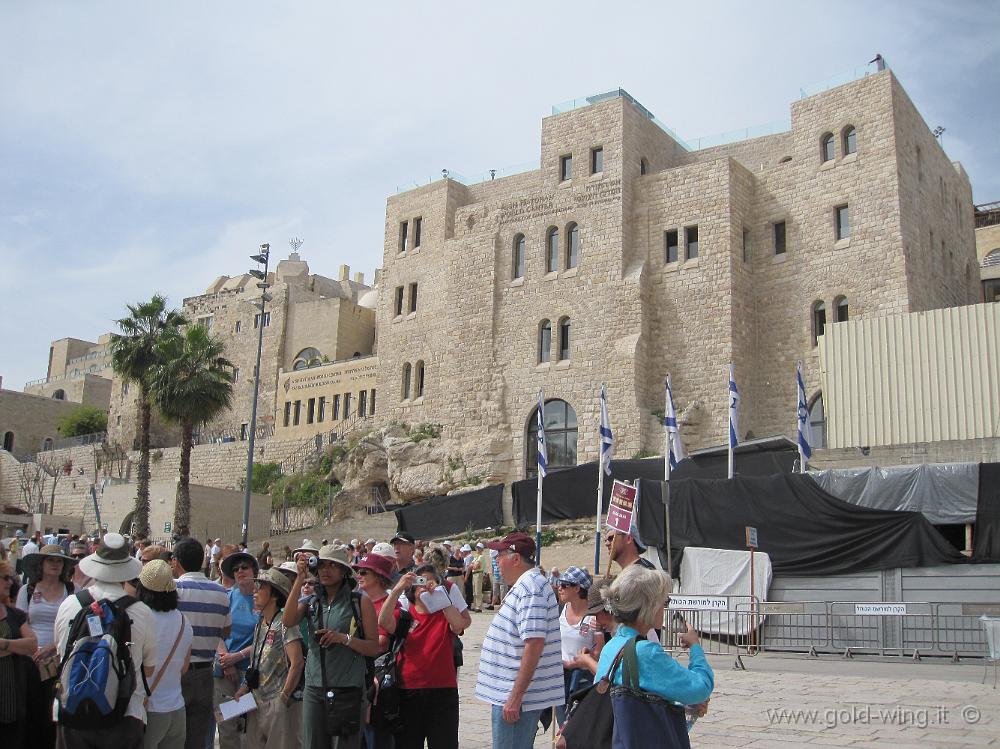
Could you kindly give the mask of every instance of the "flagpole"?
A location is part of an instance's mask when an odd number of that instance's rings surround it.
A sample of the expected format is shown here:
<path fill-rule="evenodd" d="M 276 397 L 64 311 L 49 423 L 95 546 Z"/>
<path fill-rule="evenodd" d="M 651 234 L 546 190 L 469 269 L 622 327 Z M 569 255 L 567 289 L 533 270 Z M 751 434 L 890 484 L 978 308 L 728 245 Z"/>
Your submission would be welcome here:
<path fill-rule="evenodd" d="M 665 385 L 664 432 L 664 480 L 668 481 L 670 477 L 670 451 L 671 445 L 670 432 L 667 420 L 670 410 L 670 375 L 668 374 L 666 378 Z"/>
<path fill-rule="evenodd" d="M 799 384 L 801 377 L 801 370 L 802 364 L 800 360 L 797 364 L 796 399 L 796 404 L 795 408 L 796 416 L 796 440 L 799 457 L 800 473 L 806 473 L 806 461 L 802 445 L 801 432 L 801 418 L 799 413 L 801 400 Z"/>
<path fill-rule="evenodd" d="M 539 396 L 537 424 L 539 428 L 539 448 L 546 448 L 546 454 L 538 453 L 537 478 L 536 525 L 536 559 L 538 568 L 541 569 L 542 529 L 542 514 L 544 469 L 543 464 L 547 464 L 547 446 L 544 435 L 544 389 L 540 389 Z"/>
<path fill-rule="evenodd" d="M 671 412 L 671 379 L 668 372 L 665 384 L 665 400 L 664 419 L 665 439 L 664 462 L 664 481 L 669 483 L 671 468 L 670 464 L 671 452 L 671 435 L 667 419 Z M 667 557 L 667 571 L 671 581 L 670 592 L 673 593 L 672 554 L 670 527 L 670 494 L 669 485 L 665 485 L 663 494 L 665 522 L 665 537 Z"/>
<path fill-rule="evenodd" d="M 606 413 L 606 386 L 602 383 L 599 405 L 598 454 L 598 470 L 599 470 L 596 508 L 595 553 L 595 575 L 600 568 L 601 541 L 602 525 L 604 472 L 605 464 L 604 455 L 605 451 L 604 446 L 605 435 L 603 433 L 605 427 Z M 610 423 L 608 429 L 610 433 Z"/>
<path fill-rule="evenodd" d="M 733 479 L 734 473 L 733 431 L 735 427 L 732 414 L 733 404 L 731 388 L 734 382 L 733 366 L 730 363 L 729 374 L 729 382 L 727 386 L 727 419 L 728 427 L 727 432 L 728 454 L 728 479 Z"/>

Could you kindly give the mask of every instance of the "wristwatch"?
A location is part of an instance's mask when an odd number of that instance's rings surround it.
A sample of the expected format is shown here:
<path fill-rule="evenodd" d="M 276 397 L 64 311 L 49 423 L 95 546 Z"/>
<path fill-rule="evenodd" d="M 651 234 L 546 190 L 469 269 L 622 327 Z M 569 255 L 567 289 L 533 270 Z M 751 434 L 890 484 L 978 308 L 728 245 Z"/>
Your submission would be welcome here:
<path fill-rule="evenodd" d="M 349 647 L 350 643 L 352 639 L 352 636 L 348 633 L 347 635 L 346 633 L 346 638 L 343 644 L 345 647 Z"/>

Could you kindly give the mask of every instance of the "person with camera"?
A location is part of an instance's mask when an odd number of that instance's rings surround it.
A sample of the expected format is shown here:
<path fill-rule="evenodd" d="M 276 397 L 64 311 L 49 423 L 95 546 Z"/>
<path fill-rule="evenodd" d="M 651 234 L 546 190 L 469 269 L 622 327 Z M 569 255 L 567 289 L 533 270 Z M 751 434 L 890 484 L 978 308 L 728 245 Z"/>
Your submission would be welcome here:
<path fill-rule="evenodd" d="M 472 622 L 467 611 L 460 612 L 445 592 L 437 588 L 441 583 L 438 572 L 433 564 L 426 564 L 402 576 L 390 592 L 379 616 L 379 625 L 391 635 L 395 634 L 400 615 L 397 601 L 405 594 L 412 623 L 398 655 L 400 682 L 400 715 L 403 728 L 396 738 L 396 749 L 422 749 L 426 740 L 427 749 L 458 749 L 459 703 L 457 676 L 452 639 L 463 632 Z"/>
<path fill-rule="evenodd" d="M 236 700 L 252 692 L 257 708 L 248 714 L 245 747 L 249 749 L 298 749 L 301 720 L 301 680 L 304 669 L 302 636 L 298 627 L 287 628 L 281 621 L 281 613 L 286 605 L 291 589 L 289 579 L 276 568 L 260 571 L 256 579 L 254 607 L 261 614 L 254 632 L 250 665 L 245 674 L 243 683 L 235 696 Z"/>
<path fill-rule="evenodd" d="M 220 568 L 223 578 L 233 580 L 233 585 L 228 592 L 231 627 L 228 637 L 218 643 L 216 649 L 216 664 L 213 672 L 215 704 L 220 704 L 233 698 L 250 663 L 251 643 L 258 620 L 258 616 L 254 609 L 255 578 L 259 570 L 257 559 L 250 553 L 237 551 L 228 554 L 224 550 Z M 239 749 L 242 720 L 229 720 L 219 724 L 218 729 L 220 749 Z"/>
<path fill-rule="evenodd" d="M 306 620 L 310 639 L 305 669 L 306 674 L 302 713 L 301 747 L 310 749 L 360 749 L 367 703 L 368 667 L 365 660 L 378 656 L 379 648 L 376 614 L 371 601 L 354 590 L 357 585 L 347 546 L 325 545 L 315 557 L 300 557 L 297 562 L 297 574 L 288 598 L 297 603 L 285 605 L 281 622 L 290 630 Z M 300 600 L 300 595 L 311 568 L 315 571 L 318 580 L 314 599 Z"/>

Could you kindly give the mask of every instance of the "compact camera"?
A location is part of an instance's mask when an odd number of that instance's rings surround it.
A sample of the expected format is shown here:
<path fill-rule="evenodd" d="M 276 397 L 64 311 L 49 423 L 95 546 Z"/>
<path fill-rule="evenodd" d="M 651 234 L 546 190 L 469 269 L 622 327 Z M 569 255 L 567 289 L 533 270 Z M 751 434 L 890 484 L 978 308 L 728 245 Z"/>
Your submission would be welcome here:
<path fill-rule="evenodd" d="M 426 576 L 422 575 L 415 576 L 414 585 L 419 586 L 424 586 L 428 584 L 429 580 Z"/>
<path fill-rule="evenodd" d="M 311 555 L 307 559 L 307 567 L 311 570 L 315 571 L 317 569 L 319 561 L 318 557 Z"/>
<path fill-rule="evenodd" d="M 245 680 L 248 690 L 255 690 L 259 688 L 260 684 L 260 672 L 258 668 L 253 667 L 249 667 L 245 674 Z"/>

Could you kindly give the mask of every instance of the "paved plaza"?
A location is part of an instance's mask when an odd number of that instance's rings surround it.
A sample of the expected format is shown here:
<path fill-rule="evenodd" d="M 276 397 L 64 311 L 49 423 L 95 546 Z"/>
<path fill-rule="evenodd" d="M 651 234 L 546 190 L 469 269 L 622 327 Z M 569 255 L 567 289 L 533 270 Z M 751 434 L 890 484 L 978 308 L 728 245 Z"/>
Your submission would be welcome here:
<path fill-rule="evenodd" d="M 980 683 L 984 673 L 982 661 L 972 660 L 957 664 L 926 659 L 920 663 L 855 659 L 845 660 L 834 654 L 811 659 L 804 656 L 780 657 L 767 654 L 742 658 L 747 670 L 733 670 L 733 656 L 709 656 L 717 680 L 708 715 L 697 723 L 691 735 L 692 747 L 860 747 L 891 746 L 897 749 L 963 748 L 1000 746 L 1000 688 L 992 689 L 992 667 L 985 686 Z M 463 638 L 465 666 L 460 671 L 461 714 L 460 745 L 464 748 L 490 747 L 490 709 L 474 697 L 480 646 L 493 613 L 473 614 L 473 625 Z M 551 746 L 551 736 L 537 737 L 535 748 Z M 650 749 L 658 745 L 651 739 Z"/>

